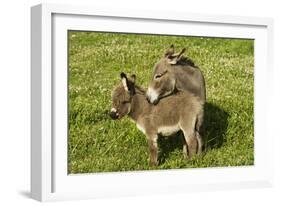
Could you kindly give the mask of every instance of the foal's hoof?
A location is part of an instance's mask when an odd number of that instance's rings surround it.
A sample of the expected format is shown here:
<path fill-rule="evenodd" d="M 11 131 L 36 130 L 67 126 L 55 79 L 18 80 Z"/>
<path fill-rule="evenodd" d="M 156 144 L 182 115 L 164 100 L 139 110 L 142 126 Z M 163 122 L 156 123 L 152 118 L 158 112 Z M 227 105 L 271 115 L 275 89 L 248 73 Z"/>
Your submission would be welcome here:
<path fill-rule="evenodd" d="M 152 166 L 158 166 L 158 162 L 156 161 L 157 162 L 150 161 L 149 165 Z"/>
<path fill-rule="evenodd" d="M 184 153 L 183 156 L 185 160 L 186 160 L 190 159 L 188 155 L 189 154 Z"/>
<path fill-rule="evenodd" d="M 189 153 L 188 158 L 191 159 L 197 154 L 190 154 Z"/>

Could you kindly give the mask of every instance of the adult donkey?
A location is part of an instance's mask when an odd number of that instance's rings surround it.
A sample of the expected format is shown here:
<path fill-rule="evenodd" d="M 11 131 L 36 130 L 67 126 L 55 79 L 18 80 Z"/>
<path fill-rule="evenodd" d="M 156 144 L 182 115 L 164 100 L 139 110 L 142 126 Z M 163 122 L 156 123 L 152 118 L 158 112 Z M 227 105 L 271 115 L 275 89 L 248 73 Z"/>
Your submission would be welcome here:
<path fill-rule="evenodd" d="M 157 104 L 160 99 L 170 95 L 177 91 L 186 91 L 190 92 L 199 97 L 205 103 L 206 99 L 205 82 L 204 77 L 201 71 L 193 62 L 193 61 L 183 56 L 185 49 L 178 53 L 175 53 L 174 45 L 171 45 L 162 58 L 155 64 L 153 73 L 147 92 L 147 98 L 150 103 Z"/>

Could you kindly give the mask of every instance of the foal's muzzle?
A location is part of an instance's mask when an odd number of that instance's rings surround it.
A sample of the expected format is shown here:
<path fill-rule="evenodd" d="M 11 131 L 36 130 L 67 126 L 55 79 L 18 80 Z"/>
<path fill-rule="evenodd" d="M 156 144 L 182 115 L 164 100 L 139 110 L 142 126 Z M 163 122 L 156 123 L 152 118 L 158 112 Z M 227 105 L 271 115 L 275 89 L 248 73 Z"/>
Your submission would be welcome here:
<path fill-rule="evenodd" d="M 152 101 L 153 106 L 154 105 L 158 104 L 159 102 L 159 98 Z"/>
<path fill-rule="evenodd" d="M 113 120 L 115 120 L 119 118 L 119 114 L 116 112 L 110 112 L 109 115 Z"/>

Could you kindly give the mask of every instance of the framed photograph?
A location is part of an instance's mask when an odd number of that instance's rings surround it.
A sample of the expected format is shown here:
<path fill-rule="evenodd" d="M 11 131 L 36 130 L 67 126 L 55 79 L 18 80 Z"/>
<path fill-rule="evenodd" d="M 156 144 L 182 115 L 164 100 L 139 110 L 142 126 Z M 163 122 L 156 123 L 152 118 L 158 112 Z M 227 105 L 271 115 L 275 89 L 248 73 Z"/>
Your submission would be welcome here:
<path fill-rule="evenodd" d="M 41 4 L 31 8 L 31 46 L 32 50 L 31 89 L 32 126 L 31 131 L 31 193 L 33 198 L 42 201 L 108 197 L 130 195 L 220 190 L 259 187 L 269 187 L 273 185 L 273 138 L 270 133 L 269 112 L 270 96 L 272 89 L 272 20 L 267 18 L 223 16 L 184 13 L 135 11 L 47 4 Z"/>

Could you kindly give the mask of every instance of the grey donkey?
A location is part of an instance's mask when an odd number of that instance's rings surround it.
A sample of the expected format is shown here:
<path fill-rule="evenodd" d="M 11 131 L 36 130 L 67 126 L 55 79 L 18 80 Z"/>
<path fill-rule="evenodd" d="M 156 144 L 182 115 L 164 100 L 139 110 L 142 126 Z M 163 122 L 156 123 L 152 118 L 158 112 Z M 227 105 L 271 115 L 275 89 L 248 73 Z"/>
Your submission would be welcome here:
<path fill-rule="evenodd" d="M 148 141 L 150 154 L 150 165 L 158 165 L 158 154 L 157 140 L 159 135 L 165 136 L 169 136 L 181 130 L 183 133 L 185 141 L 183 147 L 183 153 L 186 158 L 191 157 L 197 153 L 201 153 L 202 143 L 201 137 L 198 131 L 202 123 L 204 112 L 203 107 L 204 103 L 200 98 L 187 91 L 183 91 L 165 98 L 156 105 L 151 104 L 146 100 L 145 90 L 135 84 L 136 75 L 132 75 L 129 79 L 124 73 L 121 73 L 121 83 L 116 87 L 114 89 L 112 93 L 112 106 L 110 114 L 112 119 L 120 119 L 126 115 L 127 115 L 135 122 L 137 126 L 146 136 Z"/>
<path fill-rule="evenodd" d="M 165 53 L 163 57 L 155 64 L 153 71 L 152 76 L 147 92 L 147 98 L 150 103 L 157 104 L 161 98 L 163 98 L 172 94 L 176 91 L 186 91 L 190 92 L 199 97 L 205 103 L 206 99 L 206 95 L 205 82 L 204 77 L 201 71 L 193 62 L 193 61 L 184 56 L 185 50 L 184 48 L 180 53 L 176 53 L 173 44 Z"/>

